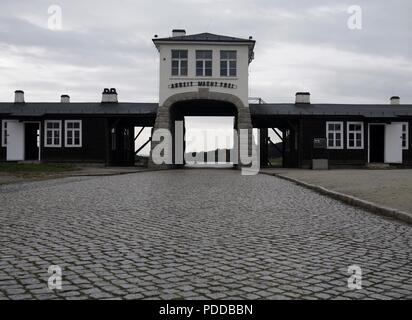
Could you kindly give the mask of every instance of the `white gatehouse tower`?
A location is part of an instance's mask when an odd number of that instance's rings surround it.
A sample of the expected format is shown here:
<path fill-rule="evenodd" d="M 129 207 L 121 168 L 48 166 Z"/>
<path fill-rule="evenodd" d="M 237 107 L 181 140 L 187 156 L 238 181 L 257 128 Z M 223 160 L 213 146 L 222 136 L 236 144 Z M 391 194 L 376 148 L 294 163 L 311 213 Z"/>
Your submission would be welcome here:
<path fill-rule="evenodd" d="M 246 39 L 217 35 L 209 33 L 186 35 L 185 30 L 173 30 L 171 37 L 163 38 L 154 37 L 153 41 L 159 53 L 159 106 L 155 123 L 154 129 L 169 129 L 173 134 L 175 121 L 184 121 L 184 116 L 235 116 L 235 129 L 250 129 L 248 150 L 252 142 L 252 125 L 248 102 L 249 64 L 253 61 L 255 41 L 250 37 Z M 173 148 L 173 159 L 177 158 L 176 152 L 182 152 Z M 157 142 L 152 141 L 152 151 Z"/>

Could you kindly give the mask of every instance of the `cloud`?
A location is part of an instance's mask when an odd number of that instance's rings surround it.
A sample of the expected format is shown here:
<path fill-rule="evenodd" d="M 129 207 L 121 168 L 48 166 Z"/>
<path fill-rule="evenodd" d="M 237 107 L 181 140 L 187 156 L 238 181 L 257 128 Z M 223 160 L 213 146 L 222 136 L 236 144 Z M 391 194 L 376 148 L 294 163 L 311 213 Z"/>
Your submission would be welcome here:
<path fill-rule="evenodd" d="M 319 102 L 385 103 L 391 94 L 401 95 L 402 101 L 412 103 L 411 67 L 412 63 L 411 29 L 412 25 L 409 14 L 412 10 L 412 3 L 400 0 L 389 1 L 379 0 L 375 1 L 357 0 L 363 11 L 363 30 L 352 31 L 347 28 L 348 8 L 353 2 L 310 0 L 306 1 L 268 0 L 191 1 L 185 0 L 153 1 L 97 1 L 63 0 L 52 2 L 61 6 L 63 16 L 63 31 L 52 31 L 47 28 L 49 0 L 22 1 L 3 0 L 0 21 L 0 101 L 11 101 L 14 89 L 25 89 L 28 101 L 56 101 L 61 93 L 69 93 L 75 101 L 99 101 L 102 87 L 117 87 L 121 101 L 158 101 L 158 68 L 157 53 L 151 41 L 154 34 L 168 36 L 172 28 L 184 28 L 190 33 L 209 32 L 244 37 L 251 35 L 257 40 L 255 59 L 251 64 L 250 81 L 250 96 L 260 96 L 267 102 L 293 101 L 295 92 L 304 89 L 312 92 L 312 100 Z"/>

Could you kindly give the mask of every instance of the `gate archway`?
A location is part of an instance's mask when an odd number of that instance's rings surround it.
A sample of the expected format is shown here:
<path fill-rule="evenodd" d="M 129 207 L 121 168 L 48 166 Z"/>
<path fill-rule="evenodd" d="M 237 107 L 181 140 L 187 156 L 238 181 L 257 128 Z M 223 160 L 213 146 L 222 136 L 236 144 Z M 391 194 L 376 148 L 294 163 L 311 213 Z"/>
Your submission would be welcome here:
<path fill-rule="evenodd" d="M 202 88 L 195 92 L 189 92 L 176 94 L 170 97 L 159 107 L 155 124 L 154 129 L 167 129 L 171 131 L 173 138 L 175 134 L 174 129 L 176 121 L 183 120 L 185 116 L 235 116 L 234 125 L 235 129 L 246 129 L 250 130 L 248 147 L 251 149 L 252 141 L 252 126 L 249 108 L 237 97 L 233 95 L 224 93 L 212 92 L 206 88 Z M 148 162 L 150 166 L 156 167 L 151 158 Z M 175 165 L 175 148 L 173 148 L 173 162 Z M 152 142 L 152 149 L 156 146 L 157 142 Z M 239 143 L 237 141 L 233 143 Z"/>

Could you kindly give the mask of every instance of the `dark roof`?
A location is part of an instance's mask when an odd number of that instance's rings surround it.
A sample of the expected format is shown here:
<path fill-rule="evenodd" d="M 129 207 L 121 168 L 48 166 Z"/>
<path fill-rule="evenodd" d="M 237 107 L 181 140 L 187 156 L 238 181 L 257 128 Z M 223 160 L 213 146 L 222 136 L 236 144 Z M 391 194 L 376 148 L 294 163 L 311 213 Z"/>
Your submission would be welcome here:
<path fill-rule="evenodd" d="M 276 116 L 356 116 L 372 118 L 389 118 L 407 116 L 412 117 L 412 105 L 391 105 L 329 104 L 298 104 L 291 103 L 287 104 L 250 104 L 251 115 L 259 117 Z M 0 114 L 5 114 L 9 116 L 32 117 L 48 115 L 120 115 L 143 115 L 152 116 L 156 115 L 159 103 L 62 103 L 55 103 L 0 103 Z"/>
<path fill-rule="evenodd" d="M 196 34 L 190 35 L 180 36 L 161 38 L 155 38 L 154 37 L 153 42 L 162 41 L 179 41 L 177 42 L 185 41 L 189 41 L 194 42 L 192 41 L 221 42 L 244 42 L 255 43 L 255 41 L 250 39 L 246 39 L 234 37 L 219 35 L 214 34 L 210 33 L 199 33 L 201 34 Z"/>
<path fill-rule="evenodd" d="M 201 33 L 197 34 L 180 36 L 161 38 L 154 38 L 153 41 L 158 50 L 159 49 L 158 44 L 160 42 L 208 42 L 215 43 L 213 42 L 232 43 L 247 43 L 249 50 L 249 63 L 254 59 L 254 53 L 253 53 L 255 45 L 255 40 L 226 36 L 209 33 Z"/>
<path fill-rule="evenodd" d="M 373 118 L 387 118 L 406 116 L 412 116 L 412 105 L 394 105 L 350 104 L 298 104 L 290 103 L 288 104 L 250 104 L 251 115 L 257 116 L 295 115 L 318 116 L 359 116 Z"/>
<path fill-rule="evenodd" d="M 129 114 L 134 115 L 156 115 L 158 107 L 158 103 L 17 103 L 19 104 L 11 103 L 0 103 L 0 114 L 6 114 L 10 116 L 32 116 L 76 114 L 91 115 L 107 115 L 111 114 L 116 115 L 125 115 Z"/>

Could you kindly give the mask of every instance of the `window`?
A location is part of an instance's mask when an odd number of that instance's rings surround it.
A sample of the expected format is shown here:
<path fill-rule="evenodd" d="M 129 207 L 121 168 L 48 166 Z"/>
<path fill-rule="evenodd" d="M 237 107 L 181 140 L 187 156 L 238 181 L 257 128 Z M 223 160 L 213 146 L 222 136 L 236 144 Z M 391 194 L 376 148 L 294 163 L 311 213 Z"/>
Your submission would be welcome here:
<path fill-rule="evenodd" d="M 343 149 L 343 122 L 327 122 L 326 124 L 327 144 L 328 149 Z"/>
<path fill-rule="evenodd" d="M 7 122 L 6 120 L 2 120 L 1 127 L 1 146 L 3 147 L 7 147 Z"/>
<path fill-rule="evenodd" d="M 197 50 L 196 53 L 196 76 L 212 76 L 212 54 L 213 54 L 211 50 Z"/>
<path fill-rule="evenodd" d="M 236 76 L 237 74 L 237 52 L 235 51 L 221 51 L 220 54 L 220 75 L 223 76 Z"/>
<path fill-rule="evenodd" d="M 65 146 L 68 147 L 82 147 L 82 121 L 80 120 L 67 120 L 69 121 L 65 121 Z"/>
<path fill-rule="evenodd" d="M 350 149 L 363 149 L 364 147 L 364 127 L 362 122 L 348 122 L 347 125 L 347 148 Z"/>
<path fill-rule="evenodd" d="M 409 148 L 409 124 L 407 123 L 402 123 L 402 147 L 404 150 L 408 150 Z"/>
<path fill-rule="evenodd" d="M 53 121 L 47 120 L 49 121 L 45 121 L 45 147 L 61 147 L 61 121 Z"/>
<path fill-rule="evenodd" d="M 188 72 L 188 51 L 186 50 L 172 50 L 172 76 L 187 76 Z"/>

